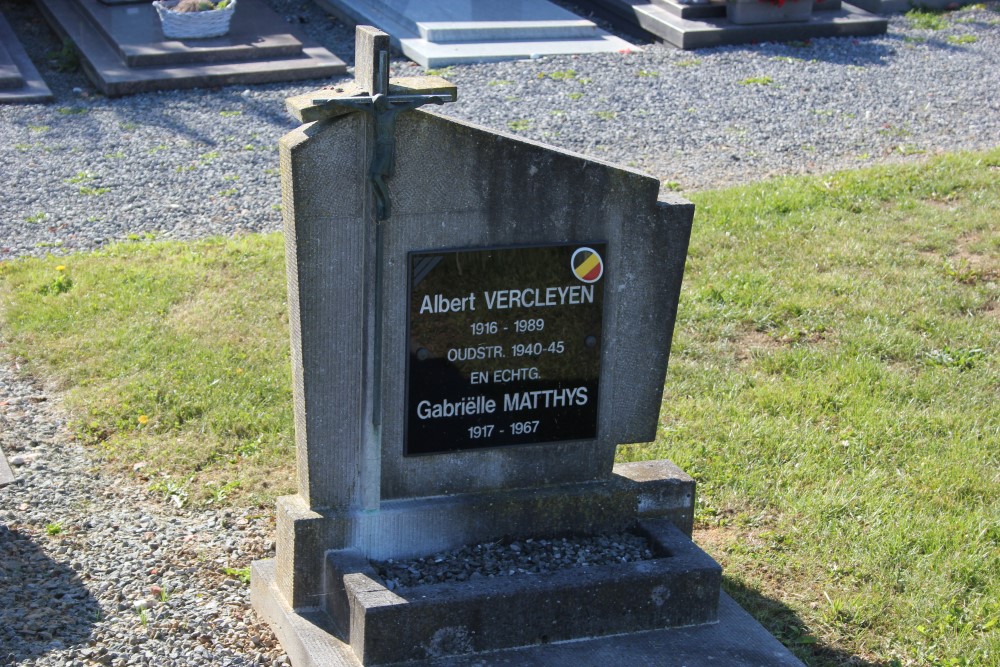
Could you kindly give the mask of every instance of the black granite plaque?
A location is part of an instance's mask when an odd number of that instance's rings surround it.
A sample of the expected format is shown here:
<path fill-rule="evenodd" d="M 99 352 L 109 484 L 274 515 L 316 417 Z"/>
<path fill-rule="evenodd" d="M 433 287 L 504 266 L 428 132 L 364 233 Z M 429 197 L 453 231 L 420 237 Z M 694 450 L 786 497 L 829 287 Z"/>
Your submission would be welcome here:
<path fill-rule="evenodd" d="M 409 356 L 407 371 L 407 414 L 405 454 L 413 455 L 524 444 L 593 439 L 597 434 L 599 377 L 601 353 L 605 243 L 410 253 Z"/>

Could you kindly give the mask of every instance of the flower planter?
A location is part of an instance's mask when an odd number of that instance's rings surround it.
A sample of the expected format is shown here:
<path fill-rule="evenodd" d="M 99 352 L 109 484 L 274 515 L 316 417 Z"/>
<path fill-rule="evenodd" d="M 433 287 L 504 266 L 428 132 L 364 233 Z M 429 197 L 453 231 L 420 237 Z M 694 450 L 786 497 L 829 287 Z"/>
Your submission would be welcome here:
<path fill-rule="evenodd" d="M 228 33 L 231 19 L 235 12 L 237 0 L 231 0 L 225 8 L 193 12 L 176 12 L 171 9 L 178 4 L 179 0 L 156 0 L 152 3 L 158 14 L 164 35 L 168 38 L 177 39 L 193 39 L 215 37 L 224 35 Z"/>
<path fill-rule="evenodd" d="M 796 22 L 808 21 L 811 16 L 813 8 L 813 0 L 739 0 L 728 0 L 726 7 L 728 20 L 735 24 L 754 24 Z"/>

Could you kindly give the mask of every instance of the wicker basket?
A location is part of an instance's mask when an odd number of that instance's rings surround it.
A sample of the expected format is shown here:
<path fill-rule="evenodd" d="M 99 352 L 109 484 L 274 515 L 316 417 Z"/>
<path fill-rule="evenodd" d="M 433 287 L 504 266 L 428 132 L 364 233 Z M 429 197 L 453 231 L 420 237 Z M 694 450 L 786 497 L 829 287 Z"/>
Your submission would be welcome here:
<path fill-rule="evenodd" d="M 178 39 L 191 39 L 215 37 L 228 33 L 231 19 L 235 12 L 237 0 L 232 0 L 225 8 L 206 11 L 192 12 L 176 12 L 171 10 L 180 0 L 156 0 L 152 3 L 160 18 L 163 32 L 166 37 Z"/>

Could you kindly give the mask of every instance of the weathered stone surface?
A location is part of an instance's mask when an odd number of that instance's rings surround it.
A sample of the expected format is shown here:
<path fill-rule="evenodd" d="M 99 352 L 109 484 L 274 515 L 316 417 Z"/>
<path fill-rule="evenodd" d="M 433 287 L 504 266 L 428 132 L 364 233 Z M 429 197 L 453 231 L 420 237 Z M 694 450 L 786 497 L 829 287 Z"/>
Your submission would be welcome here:
<path fill-rule="evenodd" d="M 666 519 L 639 521 L 639 529 L 647 534 L 661 558 L 613 565 L 570 568 L 550 573 L 417 586 L 398 593 L 387 590 L 356 550 L 328 553 L 330 599 L 347 596 L 330 610 L 337 626 L 348 631 L 347 639 L 357 655 L 367 666 L 433 657 L 441 657 L 605 635 L 716 622 L 721 568 Z"/>
<path fill-rule="evenodd" d="M 653 460 L 615 464 L 614 473 L 624 480 L 636 494 L 638 516 L 642 518 L 667 518 L 679 529 L 690 537 L 693 529 L 693 512 L 695 501 L 695 481 L 672 462 L 668 460 Z"/>
<path fill-rule="evenodd" d="M 495 651 L 486 655 L 469 655 L 426 659 L 408 663 L 408 667 L 576 667 L 582 665 L 628 665 L 632 667 L 663 667 L 665 658 L 672 664 L 698 667 L 804 667 L 802 663 L 723 592 L 719 599 L 717 623 L 664 629 Z M 313 612 L 295 613 L 280 597 L 275 586 L 273 561 L 259 561 L 253 565 L 251 592 L 256 608 L 275 629 L 283 646 L 295 667 L 361 667 L 361 663 L 343 637 L 333 632 L 326 615 Z"/>
<path fill-rule="evenodd" d="M 472 543 L 498 539 L 508 536 L 526 537 L 551 535 L 563 532 L 591 534 L 621 531 L 634 522 L 639 502 L 636 484 L 613 476 L 609 481 L 554 487 L 383 501 L 377 511 L 309 510 L 299 495 L 279 499 L 277 517 L 278 544 L 287 545 L 278 550 L 277 559 L 279 580 L 286 595 L 297 607 L 316 607 L 321 595 L 321 571 L 325 550 L 356 547 L 373 559 L 418 557 Z M 691 515 L 693 505 L 677 511 Z"/>
<path fill-rule="evenodd" d="M 396 129 L 396 173 L 390 185 L 394 217 L 384 225 L 383 306 L 386 319 L 381 415 L 313 410 L 302 401 L 321 405 L 360 405 L 372 401 L 370 332 L 373 324 L 364 304 L 373 302 L 374 228 L 367 220 L 365 132 L 369 118 L 357 113 L 307 125 L 282 140 L 282 160 L 289 168 L 284 203 L 289 254 L 290 296 L 298 408 L 300 465 L 315 467 L 322 456 L 346 457 L 341 465 L 324 459 L 316 469 L 347 477 L 341 481 L 300 472 L 310 488 L 322 485 L 326 497 L 310 501 L 314 507 L 372 506 L 379 500 L 604 480 L 610 475 L 616 444 L 652 440 L 655 430 L 693 208 L 681 199 L 657 201 L 658 182 L 651 177 L 418 110 L 400 115 Z M 482 247 L 524 244 L 528 238 L 534 244 L 606 240 L 609 246 L 605 340 L 601 382 L 601 424 L 597 441 L 556 443 L 542 447 L 494 449 L 417 458 L 398 455 L 403 432 L 406 341 L 406 256 L 409 251 L 456 247 Z M 378 421 L 378 435 L 365 425 Z M 330 155 L 347 156 L 331 165 Z M 305 294 L 297 286 L 310 285 Z"/>

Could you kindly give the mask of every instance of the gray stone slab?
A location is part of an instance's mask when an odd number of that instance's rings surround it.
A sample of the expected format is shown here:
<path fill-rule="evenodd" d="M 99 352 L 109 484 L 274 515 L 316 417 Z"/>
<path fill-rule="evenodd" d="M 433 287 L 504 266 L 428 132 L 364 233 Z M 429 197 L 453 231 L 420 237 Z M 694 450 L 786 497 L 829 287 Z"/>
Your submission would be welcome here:
<path fill-rule="evenodd" d="M 3 487 L 17 481 L 1 448 L 0 451 L 0 487 Z"/>
<path fill-rule="evenodd" d="M 373 25 L 390 34 L 393 45 L 407 57 L 425 67 L 441 67 L 453 64 L 521 59 L 534 55 L 615 52 L 625 49 L 640 50 L 635 46 L 600 29 L 596 25 L 544 0 L 514 0 L 510 2 L 471 2 L 467 0 L 435 0 L 417 3 L 404 0 L 315 0 L 320 6 L 347 23 Z"/>
<path fill-rule="evenodd" d="M 84 70 L 101 92 L 109 96 L 117 96 L 148 91 L 328 78 L 346 72 L 346 65 L 342 60 L 299 34 L 273 13 L 279 30 L 270 29 L 269 35 L 289 34 L 288 45 L 293 38 L 302 44 L 297 55 L 270 55 L 251 59 L 235 57 L 236 49 L 229 46 L 234 57 L 223 61 L 189 62 L 130 67 L 123 59 L 119 47 L 108 41 L 107 34 L 116 34 L 114 29 L 101 30 L 91 20 L 92 15 L 73 0 L 39 0 L 38 4 L 44 16 L 60 36 L 73 42 L 81 55 Z M 154 58 L 168 57 L 163 53 L 173 51 L 169 58 L 184 60 L 187 56 L 177 53 L 177 49 L 212 50 L 212 45 L 198 46 L 199 39 L 167 43 Z M 259 53 L 252 47 L 241 49 L 251 55 Z M 253 10 L 256 0 L 245 3 Z M 242 0 L 237 15 L 245 7 Z M 127 6 L 116 10 L 128 10 Z"/>
<path fill-rule="evenodd" d="M 482 654 L 425 659 L 405 664 L 409 667 L 578 667 L 582 665 L 627 665 L 631 667 L 662 667 L 666 665 L 681 665 L 688 667 L 804 667 L 803 663 L 727 595 L 722 593 L 719 600 L 718 623 L 679 628 L 655 630 L 503 650 Z M 274 561 L 259 561 L 252 564 L 251 595 L 255 609 L 269 622 L 295 667 L 361 667 L 361 663 L 348 644 L 337 637 L 325 614 L 314 612 L 294 613 L 278 592 Z"/>
<path fill-rule="evenodd" d="M 913 8 L 913 3 L 909 0 L 854 0 L 854 4 L 860 8 L 875 14 L 883 14 L 902 13 L 908 11 Z"/>
<path fill-rule="evenodd" d="M 23 86 L 25 82 L 23 77 L 3 41 L 0 41 L 0 90 L 14 88 L 19 88 Z"/>
<path fill-rule="evenodd" d="M 484 22 L 501 24 L 510 23 L 526 26 L 581 20 L 575 14 L 546 0 L 509 0 L 505 2 L 486 2 L 467 0 L 423 0 L 417 3 L 410 0 L 352 0 L 351 4 L 356 6 L 367 5 L 395 19 L 411 28 L 415 28 L 422 23 L 475 23 Z M 571 31 L 573 26 L 567 26 Z"/>
<path fill-rule="evenodd" d="M 90 21 L 118 51 L 123 62 L 129 67 L 169 66 L 190 63 L 206 63 L 300 56 L 303 43 L 289 31 L 289 25 L 260 0 L 241 0 L 231 22 L 229 34 L 220 37 L 204 39 L 175 40 L 164 37 L 157 13 L 150 3 L 110 6 L 103 4 L 97 0 L 78 0 L 77 5 Z"/>
<path fill-rule="evenodd" d="M 420 36 L 427 41 L 440 43 L 455 42 L 470 42 L 490 40 L 525 40 L 564 39 L 568 38 L 587 39 L 599 37 L 599 30 L 593 22 L 586 20 L 585 19 L 535 22 L 503 21 L 431 22 L 421 21 L 417 26 Z"/>
<path fill-rule="evenodd" d="M 833 5 L 813 13 L 809 20 L 804 22 L 737 25 L 730 22 L 723 16 L 682 18 L 682 10 L 668 9 L 669 2 L 660 1 L 654 4 L 643 0 L 589 0 L 590 4 L 598 5 L 632 22 L 667 43 L 682 49 L 691 49 L 733 44 L 801 40 L 824 37 L 863 36 L 881 34 L 887 31 L 887 20 L 844 2 L 837 8 Z"/>
<path fill-rule="evenodd" d="M 661 8 L 673 15 L 685 19 L 717 19 L 726 17 L 726 0 L 712 0 L 695 4 L 683 4 L 677 0 L 625 0 L 620 0 L 620 2 L 612 3 L 606 3 L 608 9 L 615 5 L 619 8 L 631 7 L 651 4 Z M 841 0 L 823 0 L 814 4 L 814 11 L 832 11 L 841 9 Z M 602 0 L 594 0 L 591 4 L 598 4 Z"/>
<path fill-rule="evenodd" d="M 4 16 L 0 12 L 0 103 L 29 102 L 45 102 L 53 99 L 52 93 L 43 80 Z"/>

